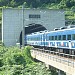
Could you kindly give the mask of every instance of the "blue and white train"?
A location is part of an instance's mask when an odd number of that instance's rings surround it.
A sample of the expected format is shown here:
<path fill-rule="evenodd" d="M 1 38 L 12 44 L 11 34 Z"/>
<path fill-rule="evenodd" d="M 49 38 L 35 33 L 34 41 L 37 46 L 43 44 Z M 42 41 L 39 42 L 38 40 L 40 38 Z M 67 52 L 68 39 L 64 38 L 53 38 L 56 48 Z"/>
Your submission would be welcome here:
<path fill-rule="evenodd" d="M 63 29 L 63 28 L 59 30 L 56 30 L 48 32 L 42 31 L 43 32 L 38 32 L 26 35 L 26 38 L 25 36 L 26 39 L 26 43 L 29 45 L 36 46 L 40 46 L 44 47 L 42 46 L 47 47 L 51 47 L 65 49 L 73 49 L 74 51 L 75 47 L 75 27 L 71 28 L 64 29 L 66 28 Z"/>

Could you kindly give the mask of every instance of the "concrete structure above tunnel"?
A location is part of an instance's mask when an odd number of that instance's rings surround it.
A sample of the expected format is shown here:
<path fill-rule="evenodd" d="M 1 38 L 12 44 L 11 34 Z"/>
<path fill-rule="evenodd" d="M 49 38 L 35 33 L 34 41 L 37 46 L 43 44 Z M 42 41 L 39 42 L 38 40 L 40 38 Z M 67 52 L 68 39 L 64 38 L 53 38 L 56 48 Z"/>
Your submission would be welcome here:
<path fill-rule="evenodd" d="M 29 24 L 43 25 L 46 29 L 51 31 L 52 30 L 55 28 L 65 26 L 65 18 L 64 11 L 62 10 L 56 10 L 42 9 L 25 9 L 11 8 L 6 8 L 8 9 L 3 9 L 2 18 L 2 42 L 3 42 L 5 46 L 15 46 L 17 41 L 18 43 L 19 41 L 20 34 L 23 29 L 23 27 L 28 26 L 29 26 Z"/>

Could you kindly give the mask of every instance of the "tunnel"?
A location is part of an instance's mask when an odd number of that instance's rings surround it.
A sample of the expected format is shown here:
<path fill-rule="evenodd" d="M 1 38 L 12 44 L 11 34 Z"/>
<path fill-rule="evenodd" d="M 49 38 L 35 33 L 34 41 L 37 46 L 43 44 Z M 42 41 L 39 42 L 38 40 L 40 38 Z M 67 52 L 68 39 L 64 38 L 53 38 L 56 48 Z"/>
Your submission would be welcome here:
<path fill-rule="evenodd" d="M 24 35 L 31 34 L 32 33 L 41 31 L 48 30 L 42 25 L 33 23 L 31 24 L 30 24 L 24 27 L 25 32 L 24 30 L 24 34 L 25 33 Z M 19 41 L 20 41 L 20 45 L 22 45 L 22 32 L 21 30 Z"/>

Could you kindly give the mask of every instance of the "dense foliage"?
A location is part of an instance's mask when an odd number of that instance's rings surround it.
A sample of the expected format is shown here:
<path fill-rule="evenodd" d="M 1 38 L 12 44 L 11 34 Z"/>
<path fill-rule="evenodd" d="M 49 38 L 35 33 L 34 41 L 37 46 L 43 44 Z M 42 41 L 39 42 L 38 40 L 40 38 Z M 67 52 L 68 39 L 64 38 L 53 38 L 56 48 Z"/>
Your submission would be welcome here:
<path fill-rule="evenodd" d="M 11 47 L 9 48 L 5 47 L 1 47 L 0 45 L 0 75 L 57 75 L 57 74 L 56 70 L 51 70 L 46 68 L 45 66 L 46 65 L 40 62 L 34 62 L 32 57 L 31 56 L 30 52 L 31 48 L 32 47 L 25 47 L 24 49 L 20 49 L 16 47 Z"/>
<path fill-rule="evenodd" d="M 59 9 L 66 8 L 71 8 L 75 6 L 75 0 L 0 0 L 0 6 L 4 6 L 13 7 L 17 7 L 23 5 L 26 7 L 33 8 L 31 7 L 36 8 L 43 8 L 47 6 L 48 6 L 52 7 L 50 6 L 55 5 L 56 8 L 61 8 Z"/>

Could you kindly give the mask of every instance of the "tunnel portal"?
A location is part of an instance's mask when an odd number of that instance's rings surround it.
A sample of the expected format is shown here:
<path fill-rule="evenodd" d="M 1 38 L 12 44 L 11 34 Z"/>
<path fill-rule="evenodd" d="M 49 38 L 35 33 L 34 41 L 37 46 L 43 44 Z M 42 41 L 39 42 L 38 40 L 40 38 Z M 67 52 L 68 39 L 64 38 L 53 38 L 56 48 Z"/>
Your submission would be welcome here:
<path fill-rule="evenodd" d="M 24 28 L 25 32 L 24 30 L 24 35 L 30 34 L 36 32 L 47 30 L 43 25 L 33 23 L 31 24 L 30 24 L 25 27 Z M 22 45 L 22 32 L 21 30 L 20 37 L 20 45 Z"/>

